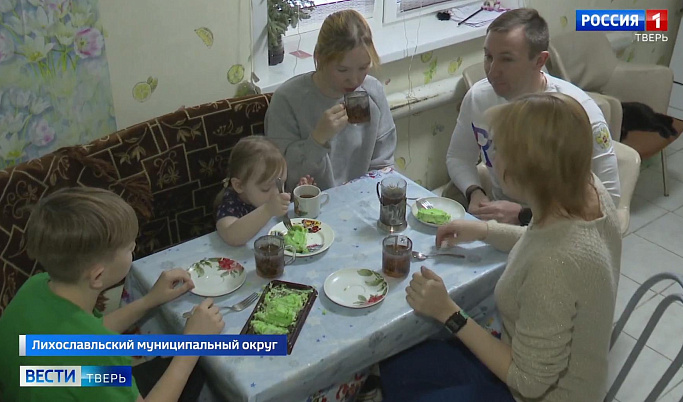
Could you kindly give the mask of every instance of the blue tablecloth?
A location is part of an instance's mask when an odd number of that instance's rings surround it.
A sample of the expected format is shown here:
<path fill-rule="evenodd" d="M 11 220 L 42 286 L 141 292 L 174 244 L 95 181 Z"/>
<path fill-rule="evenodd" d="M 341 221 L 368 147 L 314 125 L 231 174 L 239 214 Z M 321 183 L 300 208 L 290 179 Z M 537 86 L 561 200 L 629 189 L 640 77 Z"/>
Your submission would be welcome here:
<path fill-rule="evenodd" d="M 351 309 L 334 304 L 325 295 L 322 284 L 328 275 L 342 268 L 367 268 L 381 272 L 381 241 L 387 234 L 378 230 L 379 204 L 376 193 L 376 183 L 386 176 L 400 174 L 388 169 L 370 174 L 342 186 L 327 190 L 331 200 L 324 206 L 318 219 L 330 225 L 335 233 L 335 240 L 329 250 L 317 256 L 297 259 L 294 264 L 286 266 L 282 280 L 311 285 L 318 289 L 319 295 L 302 329 L 291 355 L 284 357 L 204 357 L 203 362 L 212 382 L 223 396 L 231 401 L 293 401 L 304 400 L 317 391 L 348 378 L 358 371 L 412 346 L 441 331 L 441 326 L 428 319 L 415 315 L 405 300 L 405 289 L 411 277 L 400 280 L 388 278 L 389 291 L 385 301 L 367 309 Z M 269 281 L 256 276 L 252 242 L 243 248 L 228 247 L 215 232 L 134 262 L 127 287 L 134 289 L 133 293 L 144 294 L 154 284 L 162 271 L 176 267 L 185 267 L 205 257 L 223 256 L 238 260 L 248 272 L 246 283 L 234 293 L 214 299 L 218 305 L 230 305 L 263 288 Z M 412 263 L 411 274 L 424 264 L 442 276 L 452 297 L 465 309 L 471 309 L 490 295 L 505 266 L 507 256 L 480 242 L 459 246 L 458 251 L 472 258 L 460 259 L 445 257 Z M 180 315 L 202 301 L 202 297 L 189 293 L 159 308 L 167 331 L 180 333 L 186 322 Z M 408 228 L 401 233 L 413 239 L 413 249 L 428 252 L 433 248 L 436 230 L 415 220 L 408 209 Z M 224 333 L 239 333 L 253 308 L 237 313 L 226 313 Z M 408 184 L 407 197 L 434 196 L 431 192 L 406 178 Z M 273 219 L 258 235 L 264 234 L 279 221 Z"/>

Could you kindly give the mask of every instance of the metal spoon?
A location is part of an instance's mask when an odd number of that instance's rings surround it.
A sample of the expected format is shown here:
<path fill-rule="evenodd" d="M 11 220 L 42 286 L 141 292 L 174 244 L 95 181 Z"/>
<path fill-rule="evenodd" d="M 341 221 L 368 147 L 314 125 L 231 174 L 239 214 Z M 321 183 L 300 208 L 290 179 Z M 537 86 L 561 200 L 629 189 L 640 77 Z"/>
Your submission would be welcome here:
<path fill-rule="evenodd" d="M 422 253 L 417 251 L 412 251 L 412 257 L 418 260 L 423 261 L 427 259 L 428 258 L 432 258 L 440 256 L 447 256 L 459 258 L 466 258 L 465 255 L 459 254 L 446 253 L 432 254 L 431 255 Z"/>

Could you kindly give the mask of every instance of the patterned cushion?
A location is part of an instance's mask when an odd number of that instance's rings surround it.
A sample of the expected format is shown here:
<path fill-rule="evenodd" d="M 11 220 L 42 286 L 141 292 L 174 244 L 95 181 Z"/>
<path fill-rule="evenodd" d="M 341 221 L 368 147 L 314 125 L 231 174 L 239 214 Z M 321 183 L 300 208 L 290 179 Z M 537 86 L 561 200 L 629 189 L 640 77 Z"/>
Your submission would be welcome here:
<path fill-rule="evenodd" d="M 239 139 L 251 135 L 264 135 L 264 119 L 271 94 L 223 100 L 174 112 L 111 134 L 85 145 L 62 148 L 44 156 L 0 171 L 0 209 L 2 216 L 0 223 L 0 316 L 21 285 L 29 276 L 42 271 L 39 265 L 27 256 L 22 240 L 29 213 L 28 208 L 42 197 L 62 187 L 81 186 L 99 187 L 109 189 L 122 196 L 136 211 L 141 222 L 135 257 L 140 258 L 215 230 L 212 201 L 221 187 L 231 149 Z"/>

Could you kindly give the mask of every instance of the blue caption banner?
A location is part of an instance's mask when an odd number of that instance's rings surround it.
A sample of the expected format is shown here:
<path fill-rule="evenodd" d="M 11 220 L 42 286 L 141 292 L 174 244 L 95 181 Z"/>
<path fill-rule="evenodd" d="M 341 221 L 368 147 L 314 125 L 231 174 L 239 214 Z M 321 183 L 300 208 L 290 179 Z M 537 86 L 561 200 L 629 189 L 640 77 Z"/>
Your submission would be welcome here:
<path fill-rule="evenodd" d="M 646 31 L 646 26 L 645 22 L 646 14 L 645 10 L 576 10 L 576 31 Z"/>
<path fill-rule="evenodd" d="M 132 366 L 81 366 L 81 386 L 84 387 L 109 386 L 126 386 L 130 387 L 132 384 Z"/>
<path fill-rule="evenodd" d="M 250 356 L 255 355 L 282 356 L 287 355 L 287 335 L 281 335 L 19 335 L 19 356 Z"/>
<path fill-rule="evenodd" d="M 20 366 L 20 387 L 128 387 L 132 386 L 132 366 Z"/>

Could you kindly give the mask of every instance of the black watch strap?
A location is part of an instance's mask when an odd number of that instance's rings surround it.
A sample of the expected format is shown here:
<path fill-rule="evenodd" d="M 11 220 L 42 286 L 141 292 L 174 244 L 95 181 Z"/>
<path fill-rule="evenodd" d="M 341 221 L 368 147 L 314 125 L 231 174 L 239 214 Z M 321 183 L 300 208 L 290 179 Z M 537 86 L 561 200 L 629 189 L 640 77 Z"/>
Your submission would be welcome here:
<path fill-rule="evenodd" d="M 466 324 L 469 317 L 463 310 L 460 310 L 455 313 L 446 321 L 445 326 L 450 333 L 454 335 L 462 329 Z"/>
<path fill-rule="evenodd" d="M 532 212 L 530 208 L 522 208 L 518 215 L 518 219 L 521 225 L 525 226 L 529 225 L 533 217 Z"/>
<path fill-rule="evenodd" d="M 486 194 L 482 187 L 478 186 L 472 186 L 466 190 L 466 194 L 465 194 L 468 205 L 471 201 L 471 198 L 473 193 L 478 190 L 481 190 L 486 196 Z"/>

